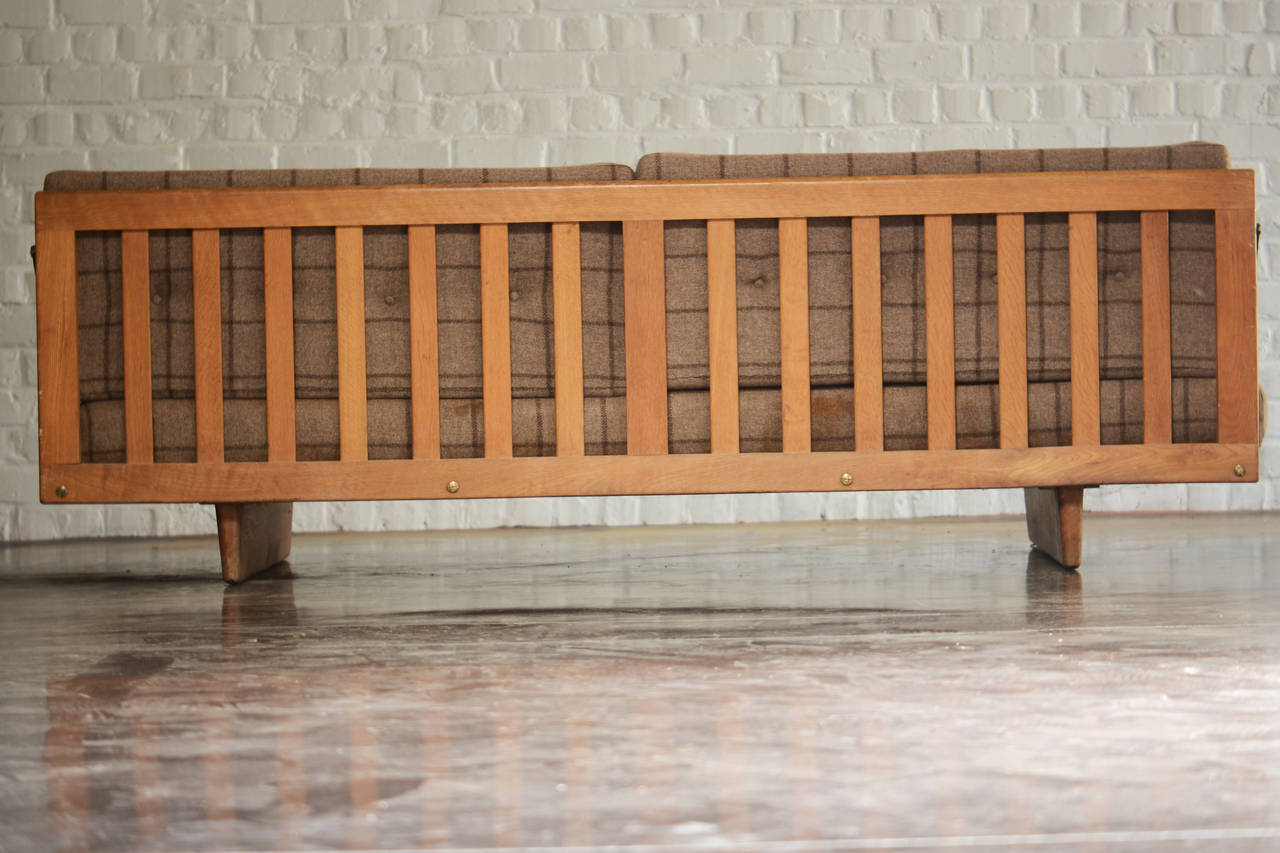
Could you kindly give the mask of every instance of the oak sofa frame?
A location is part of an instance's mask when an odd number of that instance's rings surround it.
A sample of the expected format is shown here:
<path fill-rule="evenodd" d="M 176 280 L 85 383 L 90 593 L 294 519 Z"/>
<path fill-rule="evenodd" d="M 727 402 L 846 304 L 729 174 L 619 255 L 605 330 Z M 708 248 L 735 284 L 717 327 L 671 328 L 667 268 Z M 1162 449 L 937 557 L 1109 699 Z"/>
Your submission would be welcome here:
<path fill-rule="evenodd" d="M 1259 445 L 1252 172 L 1242 169 L 793 179 L 449 186 L 42 192 L 36 198 L 40 496 L 44 503 L 197 502 L 216 504 L 224 579 L 237 582 L 288 555 L 292 501 L 1024 487 L 1031 541 L 1067 567 L 1080 563 L 1082 488 L 1101 484 L 1254 481 Z M 120 231 L 122 240 L 126 461 L 118 465 L 80 462 L 75 238 L 77 231 Z M 1214 211 L 1217 331 L 1217 442 L 1191 444 L 1172 442 L 1168 213 L 1177 209 Z M 879 216 L 923 215 L 925 240 L 928 450 L 883 451 Z M 412 459 L 368 460 L 362 228 L 387 225 L 409 227 Z M 852 219 L 855 442 L 852 452 L 811 452 L 806 219 L 843 216 Z M 434 228 L 454 224 L 480 225 L 484 457 L 440 459 Z M 956 449 L 951 216 L 994 213 L 997 222 L 999 448 Z M 193 241 L 196 462 L 154 463 L 153 452 L 147 231 L 191 228 Z M 556 456 L 513 458 L 507 228 L 513 223 L 552 223 Z M 263 462 L 224 461 L 219 249 L 220 229 L 263 228 L 268 450 Z M 1141 446 L 1100 444 L 1097 214 L 1106 211 L 1141 211 L 1144 438 Z M 782 452 L 739 454 L 734 221 L 772 218 L 779 221 Z M 335 228 L 340 459 L 333 461 L 296 461 L 291 228 Z M 1071 446 L 1028 447 L 1024 215 L 1069 214 Z M 668 220 L 707 221 L 711 453 L 668 454 L 663 225 Z M 622 222 L 625 296 L 626 456 L 584 456 L 580 222 Z"/>

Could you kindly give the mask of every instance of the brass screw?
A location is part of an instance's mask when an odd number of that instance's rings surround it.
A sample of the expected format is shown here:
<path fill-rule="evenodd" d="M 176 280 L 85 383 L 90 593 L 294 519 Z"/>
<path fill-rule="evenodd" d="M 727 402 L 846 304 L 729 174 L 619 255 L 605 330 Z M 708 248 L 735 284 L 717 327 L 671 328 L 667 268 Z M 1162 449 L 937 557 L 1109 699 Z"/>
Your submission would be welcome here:
<path fill-rule="evenodd" d="M 1234 468 L 1234 473 L 1237 478 L 1244 478 L 1247 472 L 1245 466 L 1242 464 L 1236 464 Z"/>
<path fill-rule="evenodd" d="M 842 484 L 846 486 L 852 485 L 853 480 L 853 476 L 849 473 L 843 473 L 840 478 Z"/>
<path fill-rule="evenodd" d="M 447 483 L 446 488 L 447 492 L 451 494 L 457 493 L 460 488 L 460 484 L 456 480 L 452 480 Z"/>
<path fill-rule="evenodd" d="M 64 485 L 58 485 L 55 490 L 55 493 L 58 498 L 66 498 L 68 494 L 68 488 Z"/>

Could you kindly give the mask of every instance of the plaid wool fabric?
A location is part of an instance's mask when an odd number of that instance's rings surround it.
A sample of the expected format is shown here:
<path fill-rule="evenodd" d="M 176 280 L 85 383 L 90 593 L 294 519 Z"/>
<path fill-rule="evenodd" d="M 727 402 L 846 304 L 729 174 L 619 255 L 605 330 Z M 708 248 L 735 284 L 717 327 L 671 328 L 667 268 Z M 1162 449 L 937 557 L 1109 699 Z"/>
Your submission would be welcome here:
<path fill-rule="evenodd" d="M 754 156 L 650 154 L 639 162 L 633 177 L 649 180 L 1227 167 L 1226 149 L 1205 142 L 1153 148 Z M 923 217 L 886 217 L 881 220 L 885 441 L 887 450 L 926 447 Z M 1170 223 L 1175 441 L 1211 441 L 1216 435 L 1213 215 L 1174 211 Z M 119 233 L 80 233 L 77 242 L 83 459 L 100 462 L 123 460 L 123 356 Z M 407 458 L 410 451 L 407 229 L 364 229 L 370 458 Z M 813 439 L 815 451 L 853 447 L 851 235 L 849 220 L 813 219 L 808 226 Z M 442 454 L 446 457 L 483 456 L 479 246 L 478 228 L 449 226 L 437 230 Z M 953 221 L 958 446 L 998 447 L 995 217 L 959 216 Z M 338 456 L 335 243 L 333 229 L 295 229 L 293 240 L 298 459 L 334 459 Z M 555 448 L 550 228 L 546 225 L 513 225 L 509 230 L 514 444 L 516 455 L 553 455 Z M 1070 444 L 1070 357 L 1067 227 L 1065 214 L 1026 217 L 1030 441 L 1034 445 Z M 743 221 L 736 226 L 741 440 L 742 451 L 777 451 L 781 447 L 778 237 L 776 220 Z M 1099 216 L 1099 327 L 1103 443 L 1138 443 L 1142 438 L 1140 245 L 1137 212 Z M 221 237 L 225 426 L 228 460 L 266 459 L 262 232 L 226 230 Z M 665 226 L 668 373 L 671 453 L 709 452 L 706 223 L 672 221 Z M 625 453 L 625 350 L 621 229 L 618 223 L 582 224 L 583 350 L 588 454 Z M 194 460 L 191 233 L 153 232 L 150 237 L 154 417 L 157 461 Z M 50 174 L 48 190 L 204 187 L 329 186 L 631 180 L 628 166 L 600 164 L 546 169 L 312 170 Z"/>

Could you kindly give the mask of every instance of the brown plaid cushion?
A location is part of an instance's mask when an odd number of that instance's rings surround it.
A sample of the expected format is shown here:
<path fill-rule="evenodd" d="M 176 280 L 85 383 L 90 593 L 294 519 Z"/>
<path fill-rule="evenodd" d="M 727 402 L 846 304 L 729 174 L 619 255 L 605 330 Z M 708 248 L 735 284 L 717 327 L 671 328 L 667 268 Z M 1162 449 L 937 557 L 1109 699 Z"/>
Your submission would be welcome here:
<path fill-rule="evenodd" d="M 630 180 L 631 168 L 622 165 L 602 164 L 553 168 L 401 170 L 378 169 L 108 173 L 56 172 L 46 178 L 47 190 L 499 183 L 505 182 Z M 77 236 L 81 390 L 82 400 L 121 399 L 124 393 L 119 232 L 99 232 Z M 407 231 L 403 228 L 370 228 L 365 231 L 366 340 L 369 396 L 375 399 L 409 394 Z M 301 399 L 337 397 L 335 246 L 333 229 L 296 229 L 293 235 L 296 393 Z M 471 398 L 481 394 L 479 239 L 477 227 L 445 227 L 437 232 L 441 392 L 444 398 Z M 265 397 L 265 368 L 262 234 L 257 230 L 232 230 L 221 235 L 224 389 L 226 399 L 259 399 Z M 547 396 L 552 393 L 553 355 L 549 225 L 517 225 L 510 228 L 513 393 L 517 396 Z M 152 232 L 151 237 L 153 392 L 157 399 L 193 397 L 191 232 Z M 623 393 L 621 230 L 617 223 L 585 223 L 582 228 L 584 379 L 589 396 Z"/>
<path fill-rule="evenodd" d="M 1162 148 L 1043 151 L 966 151 L 906 154 L 750 156 L 648 155 L 635 174 L 646 179 L 1226 167 L 1226 152 L 1220 146 L 1195 143 Z M 84 459 L 118 462 L 124 454 L 119 234 L 83 234 L 77 237 Z M 365 234 L 370 457 L 403 458 L 410 454 L 406 230 L 370 227 Z M 1208 441 L 1215 433 L 1212 216 L 1176 212 L 1171 216 L 1175 441 Z M 337 459 L 337 388 L 333 230 L 300 229 L 294 232 L 295 341 L 299 459 Z M 438 234 L 442 452 L 445 457 L 482 456 L 478 228 L 449 227 Z M 925 442 L 922 222 L 914 216 L 882 219 L 886 448 L 923 448 Z M 992 217 L 958 217 L 955 222 L 956 342 L 958 443 L 962 447 L 997 446 L 995 237 Z M 811 220 L 809 227 L 814 449 L 852 449 L 850 230 L 848 220 Z M 1029 397 L 1032 445 L 1070 443 L 1070 415 L 1066 217 L 1036 216 L 1027 220 Z M 261 232 L 228 230 L 222 235 L 223 345 L 228 459 L 265 459 L 265 394 Z M 515 454 L 551 455 L 555 447 L 549 228 L 523 225 L 510 228 Z M 742 221 L 736 228 L 743 451 L 780 450 L 777 227 L 773 221 Z M 1136 213 L 1100 217 L 1099 259 L 1103 442 L 1141 441 L 1140 262 Z M 620 227 L 584 223 L 582 254 L 587 453 L 625 453 L 625 388 Z M 162 232 L 151 235 L 152 335 L 157 460 L 194 460 L 190 233 Z M 672 222 L 666 230 L 671 452 L 709 451 L 705 224 Z M 632 171 L 626 166 L 600 165 L 547 169 L 471 170 L 338 170 L 241 172 L 53 173 L 46 189 L 465 183 L 547 180 L 628 180 Z"/>
<path fill-rule="evenodd" d="M 699 155 L 657 153 L 643 157 L 637 166 L 636 179 L 646 180 L 1207 168 L 1227 168 L 1226 148 L 1206 142 L 1163 147 L 1002 151 L 953 151 L 889 154 Z M 1212 214 L 1179 212 L 1170 217 L 1173 376 L 1212 378 L 1215 370 L 1214 235 Z M 881 220 L 884 381 L 888 384 L 917 384 L 925 382 L 923 217 L 886 217 Z M 962 215 L 953 221 L 957 383 L 986 383 L 998 380 L 995 217 Z M 845 386 L 852 381 L 851 237 L 849 220 L 815 220 L 808 223 L 812 384 Z M 1029 380 L 1063 381 L 1070 376 L 1067 216 L 1035 214 L 1026 220 Z M 1099 219 L 1100 370 L 1105 379 L 1141 378 L 1141 279 L 1138 213 L 1103 214 Z M 740 221 L 737 226 L 739 377 L 745 387 L 777 387 L 780 382 L 780 352 L 777 224 L 773 221 Z M 674 388 L 707 388 L 706 223 L 670 221 L 666 227 L 669 384 Z"/>

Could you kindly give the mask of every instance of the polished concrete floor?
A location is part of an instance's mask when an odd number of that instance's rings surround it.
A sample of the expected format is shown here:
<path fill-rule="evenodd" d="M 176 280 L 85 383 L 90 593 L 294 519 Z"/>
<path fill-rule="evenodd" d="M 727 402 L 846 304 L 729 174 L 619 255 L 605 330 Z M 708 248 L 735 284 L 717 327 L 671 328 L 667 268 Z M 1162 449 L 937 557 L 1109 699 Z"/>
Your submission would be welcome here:
<path fill-rule="evenodd" d="M 611 847 L 626 850 L 1031 849 L 1035 850 L 1280 850 L 1280 515 L 1087 517 L 1084 570 L 1068 573 L 1028 552 L 1020 519 L 297 537 L 290 568 L 234 588 L 219 582 L 212 540 L 98 542 L 0 547 L 0 851 Z"/>

